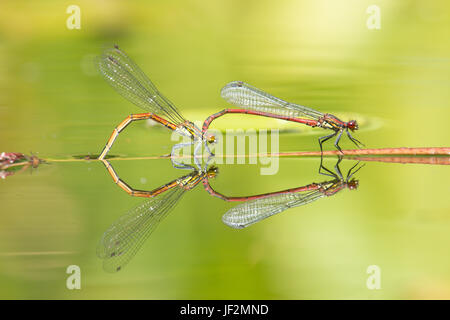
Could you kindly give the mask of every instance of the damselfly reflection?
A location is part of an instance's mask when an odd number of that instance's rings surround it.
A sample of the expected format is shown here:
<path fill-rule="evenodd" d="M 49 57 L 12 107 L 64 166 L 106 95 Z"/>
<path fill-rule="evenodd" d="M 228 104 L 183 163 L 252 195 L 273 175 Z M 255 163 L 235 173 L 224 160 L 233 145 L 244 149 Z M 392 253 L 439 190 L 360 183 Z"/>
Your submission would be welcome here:
<path fill-rule="evenodd" d="M 222 221 L 230 227 L 238 229 L 247 227 L 269 217 L 282 212 L 290 208 L 301 206 L 312 202 L 324 197 L 332 196 L 344 189 L 348 189 L 353 190 L 358 188 L 359 181 L 352 177 L 364 165 L 358 166 L 359 162 L 352 167 L 344 178 L 339 167 L 342 158 L 340 157 L 335 167 L 335 172 L 325 168 L 321 161 L 319 173 L 332 177 L 334 179 L 318 183 L 313 183 L 301 187 L 259 195 L 244 197 L 227 197 L 213 190 L 206 178 L 203 182 L 205 189 L 212 195 L 226 201 L 246 201 L 232 208 L 222 216 Z"/>
<path fill-rule="evenodd" d="M 350 169 L 344 179 L 339 167 L 342 158 L 338 159 L 334 172 L 320 164 L 320 173 L 334 178 L 320 183 L 313 183 L 300 187 L 251 196 L 229 197 L 215 191 L 209 183 L 209 179 L 217 176 L 219 170 L 214 166 L 209 166 L 208 160 L 203 168 L 185 165 L 191 172 L 151 191 L 136 190 L 120 179 L 110 163 L 106 159 L 102 161 L 116 184 L 131 196 L 149 198 L 142 203 L 130 210 L 110 226 L 103 235 L 97 247 L 97 256 L 103 260 L 103 267 L 105 271 L 116 272 L 122 269 L 134 256 L 146 240 L 159 224 L 177 204 L 185 192 L 194 188 L 202 181 L 204 187 L 209 194 L 229 202 L 245 201 L 231 209 L 222 216 L 223 223 L 234 228 L 243 228 L 290 208 L 306 204 L 326 196 L 332 196 L 344 189 L 356 189 L 359 181 L 352 177 L 362 166 L 358 166 L 359 162 Z"/>
<path fill-rule="evenodd" d="M 128 212 L 112 224 L 103 235 L 97 247 L 97 254 L 99 258 L 103 259 L 103 267 L 106 272 L 116 272 L 120 270 L 130 261 L 157 226 L 177 204 L 185 192 L 194 188 L 201 181 L 205 178 L 211 178 L 216 176 L 217 172 L 217 168 L 212 165 L 209 169 L 199 170 L 192 166 L 192 172 L 151 191 L 135 190 L 119 178 L 109 162 L 103 159 L 102 161 L 116 184 L 132 196 L 149 198 Z"/>

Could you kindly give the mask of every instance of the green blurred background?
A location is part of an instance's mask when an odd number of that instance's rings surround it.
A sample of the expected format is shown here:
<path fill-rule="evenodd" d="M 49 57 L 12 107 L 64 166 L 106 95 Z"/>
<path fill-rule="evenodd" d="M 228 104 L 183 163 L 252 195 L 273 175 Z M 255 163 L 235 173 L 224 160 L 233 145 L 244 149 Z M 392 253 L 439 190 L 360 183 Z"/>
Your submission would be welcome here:
<path fill-rule="evenodd" d="M 36 153 L 40 158 L 58 160 L 0 181 L 0 297 L 8 299 L 150 298 L 155 299 L 278 299 L 342 298 L 373 299 L 450 298 L 450 207 L 448 199 L 450 172 L 446 166 L 409 165 L 369 163 L 356 175 L 361 184 L 357 191 L 345 190 L 335 196 L 295 208 L 243 230 L 233 230 L 222 223 L 220 216 L 234 205 L 209 196 L 201 186 L 186 194 L 125 269 L 115 274 L 105 273 L 95 251 L 98 241 L 110 224 L 143 200 L 130 197 L 114 184 L 99 161 L 77 161 L 73 156 L 100 153 L 113 128 L 129 114 L 142 112 L 111 89 L 92 66 L 92 58 L 100 53 L 105 44 L 118 43 L 190 120 L 200 121 L 227 106 L 219 96 L 220 88 L 231 80 L 242 80 L 285 99 L 339 115 L 344 119 L 356 118 L 362 128 L 354 135 L 370 148 L 395 147 L 449 146 L 450 5 L 444 1 L 234 1 L 0 1 L 0 151 Z M 319 159 L 282 158 L 277 176 L 261 176 L 258 165 L 219 165 L 220 174 L 212 183 L 215 189 L 230 196 L 269 192 L 327 180 L 317 174 Z M 171 151 L 170 133 L 166 129 L 139 122 L 121 134 L 110 153 L 125 158 L 163 155 Z M 280 128 L 280 152 L 318 150 L 317 139 L 324 132 L 272 121 L 231 115 L 214 122 L 214 128 Z M 151 160 L 111 161 L 120 177 L 137 189 L 153 189 L 188 172 L 173 169 L 168 159 Z M 79 264 L 82 274 L 82 290 L 66 289 L 66 266 Z M 73 3 L 81 7 L 81 30 L 68 30 L 66 8 Z M 381 290 L 367 290 L 367 266 L 378 265 L 381 269 Z M 381 8 L 381 30 L 368 30 L 366 8 L 374 4 Z M 355 164 L 350 161 L 343 161 L 343 170 Z M 352 147 L 344 137 L 342 147 Z M 335 159 L 326 161 L 332 168 Z"/>

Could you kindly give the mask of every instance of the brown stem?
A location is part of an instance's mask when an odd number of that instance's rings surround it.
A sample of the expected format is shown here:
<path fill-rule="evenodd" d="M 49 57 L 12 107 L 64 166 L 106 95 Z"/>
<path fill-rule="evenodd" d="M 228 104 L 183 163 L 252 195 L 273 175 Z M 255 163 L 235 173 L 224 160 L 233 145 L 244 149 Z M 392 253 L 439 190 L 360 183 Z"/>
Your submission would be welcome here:
<path fill-rule="evenodd" d="M 400 163 L 407 164 L 405 163 L 416 164 L 442 165 L 450 165 L 450 157 L 442 156 L 425 156 L 419 157 L 397 156 L 384 156 L 378 157 L 380 156 L 372 157 L 355 157 L 351 156 L 347 158 L 362 161 L 371 161 L 389 163 Z"/>
<path fill-rule="evenodd" d="M 401 148 L 392 148 L 370 149 L 362 149 L 342 150 L 343 155 L 348 156 L 376 155 L 409 155 L 414 156 L 418 155 L 427 156 L 435 156 L 439 155 L 444 156 L 450 156 L 450 147 L 436 147 L 414 148 L 409 148 L 403 147 Z M 319 156 L 322 154 L 318 151 L 306 151 L 304 152 L 292 152 L 282 153 L 283 156 Z M 331 151 L 324 151 L 323 154 L 325 156 L 338 155 L 342 154 L 337 150 Z"/>

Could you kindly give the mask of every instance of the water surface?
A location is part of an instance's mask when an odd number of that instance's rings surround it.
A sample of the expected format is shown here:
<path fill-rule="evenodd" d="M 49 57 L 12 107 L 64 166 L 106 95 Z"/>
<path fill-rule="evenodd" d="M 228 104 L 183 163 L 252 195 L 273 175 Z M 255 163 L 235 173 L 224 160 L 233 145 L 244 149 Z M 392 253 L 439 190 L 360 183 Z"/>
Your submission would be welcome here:
<path fill-rule="evenodd" d="M 331 197 L 325 197 L 304 206 L 295 207 L 241 230 L 232 229 L 222 222 L 222 215 L 236 205 L 208 195 L 201 183 L 183 196 L 123 271 L 106 274 L 96 253 L 97 244 L 108 227 L 127 211 L 146 200 L 132 197 L 115 185 L 102 162 L 81 160 L 76 156 L 99 154 L 114 127 L 129 114 L 142 112 L 113 91 L 91 67 L 92 57 L 100 53 L 104 44 L 117 42 L 145 71 L 161 91 L 177 105 L 187 119 L 201 122 L 209 115 L 228 106 L 219 96 L 220 88 L 232 80 L 242 80 L 289 101 L 336 114 L 346 120 L 356 118 L 362 128 L 354 135 L 370 148 L 399 147 L 448 146 L 449 87 L 450 55 L 448 5 L 443 2 L 424 3 L 408 1 L 382 2 L 382 29 L 369 31 L 366 26 L 368 2 L 354 1 L 338 5 L 331 1 L 263 1 L 206 3 L 202 1 L 137 2 L 83 3 L 82 30 L 72 31 L 65 29 L 66 9 L 55 1 L 44 1 L 38 9 L 27 2 L 2 1 L 0 20 L 0 151 L 34 153 L 49 162 L 38 167 L 0 180 L 0 298 L 135 298 L 168 299 L 440 298 L 450 298 L 450 260 L 448 256 L 450 213 L 448 197 L 449 168 L 445 166 L 388 164 L 369 161 L 354 177 L 359 180 L 358 190 L 344 190 Z M 110 160 L 120 178 L 136 189 L 152 190 L 190 172 L 173 168 L 169 160 L 157 157 L 169 153 L 173 142 L 167 129 L 139 122 L 122 133 L 110 153 L 124 160 Z M 318 174 L 319 158 L 282 157 L 277 175 L 262 176 L 258 165 L 218 164 L 219 174 L 210 182 L 214 189 L 228 196 L 252 195 L 303 186 L 328 179 Z M 270 120 L 230 115 L 214 122 L 215 129 L 280 128 L 280 152 L 318 150 L 317 140 L 324 132 Z M 66 290 L 66 267 L 75 264 L 82 269 L 82 290 Z M 367 266 L 378 265 L 382 272 L 382 290 L 367 290 Z M 341 166 L 344 173 L 356 162 L 344 159 Z M 329 158 L 325 164 L 332 169 L 337 159 Z M 343 137 L 342 148 L 354 147 Z M 152 159 L 125 160 L 144 156 Z"/>

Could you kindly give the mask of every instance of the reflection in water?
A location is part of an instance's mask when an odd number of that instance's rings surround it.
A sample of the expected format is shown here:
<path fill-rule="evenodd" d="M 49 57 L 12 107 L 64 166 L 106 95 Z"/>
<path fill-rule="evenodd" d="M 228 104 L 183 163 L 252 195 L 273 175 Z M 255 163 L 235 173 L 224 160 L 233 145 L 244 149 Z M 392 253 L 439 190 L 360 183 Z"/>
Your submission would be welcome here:
<path fill-rule="evenodd" d="M 228 202 L 244 201 L 244 203 L 237 205 L 224 214 L 222 218 L 223 222 L 233 228 L 243 228 L 290 208 L 306 204 L 326 196 L 331 196 L 346 188 L 352 190 L 358 188 L 358 180 L 351 177 L 363 166 L 358 166 L 359 162 L 350 169 L 344 179 L 339 167 L 342 158 L 338 159 L 334 172 L 326 168 L 320 163 L 319 173 L 332 177 L 333 179 L 319 183 L 313 183 L 296 188 L 251 196 L 229 197 L 215 191 L 209 184 L 209 179 L 215 177 L 218 173 L 218 169 L 214 166 L 208 166 L 208 161 L 203 168 L 190 166 L 191 172 L 162 186 L 151 191 L 136 190 L 120 179 L 110 163 L 106 159 L 102 161 L 116 184 L 132 196 L 149 198 L 136 207 L 130 210 L 111 225 L 103 235 L 97 247 L 97 256 L 103 260 L 103 269 L 108 272 L 116 272 L 122 269 L 134 256 L 148 237 L 157 226 L 176 205 L 186 191 L 195 188 L 201 180 L 205 189 L 209 194 Z"/>
<path fill-rule="evenodd" d="M 99 258 L 103 259 L 103 267 L 106 272 L 116 272 L 120 270 L 129 262 L 152 232 L 156 228 L 160 221 L 164 219 L 171 209 L 174 208 L 185 192 L 192 189 L 201 181 L 206 177 L 210 178 L 215 176 L 217 172 L 216 167 L 211 167 L 207 170 L 198 170 L 192 167 L 192 172 L 151 191 L 134 190 L 119 178 L 108 161 L 102 160 L 104 164 L 116 183 L 129 194 L 133 196 L 149 198 L 136 207 L 130 210 L 124 215 L 112 224 L 103 235 L 97 247 L 97 254 Z"/>
<path fill-rule="evenodd" d="M 371 156 L 360 156 L 354 158 L 360 161 L 371 161 L 389 163 L 417 164 L 441 165 L 450 165 L 450 157 L 446 156 L 375 156 L 369 157 Z M 348 158 L 353 159 L 353 156 Z"/>
<path fill-rule="evenodd" d="M 339 158 L 334 172 L 324 167 L 321 161 L 319 173 L 333 177 L 333 179 L 319 183 L 312 183 L 308 185 L 292 189 L 277 192 L 246 197 L 227 197 L 213 190 L 205 178 L 204 183 L 205 189 L 212 195 L 220 198 L 226 201 L 246 201 L 232 208 L 222 216 L 222 221 L 230 227 L 238 229 L 247 227 L 262 220 L 291 208 L 307 204 L 317 200 L 323 197 L 328 197 L 334 195 L 340 191 L 347 188 L 351 190 L 357 189 L 359 181 L 351 177 L 363 166 L 358 166 L 359 162 L 352 167 L 348 172 L 346 178 L 343 177 L 339 167 L 342 158 Z"/>

